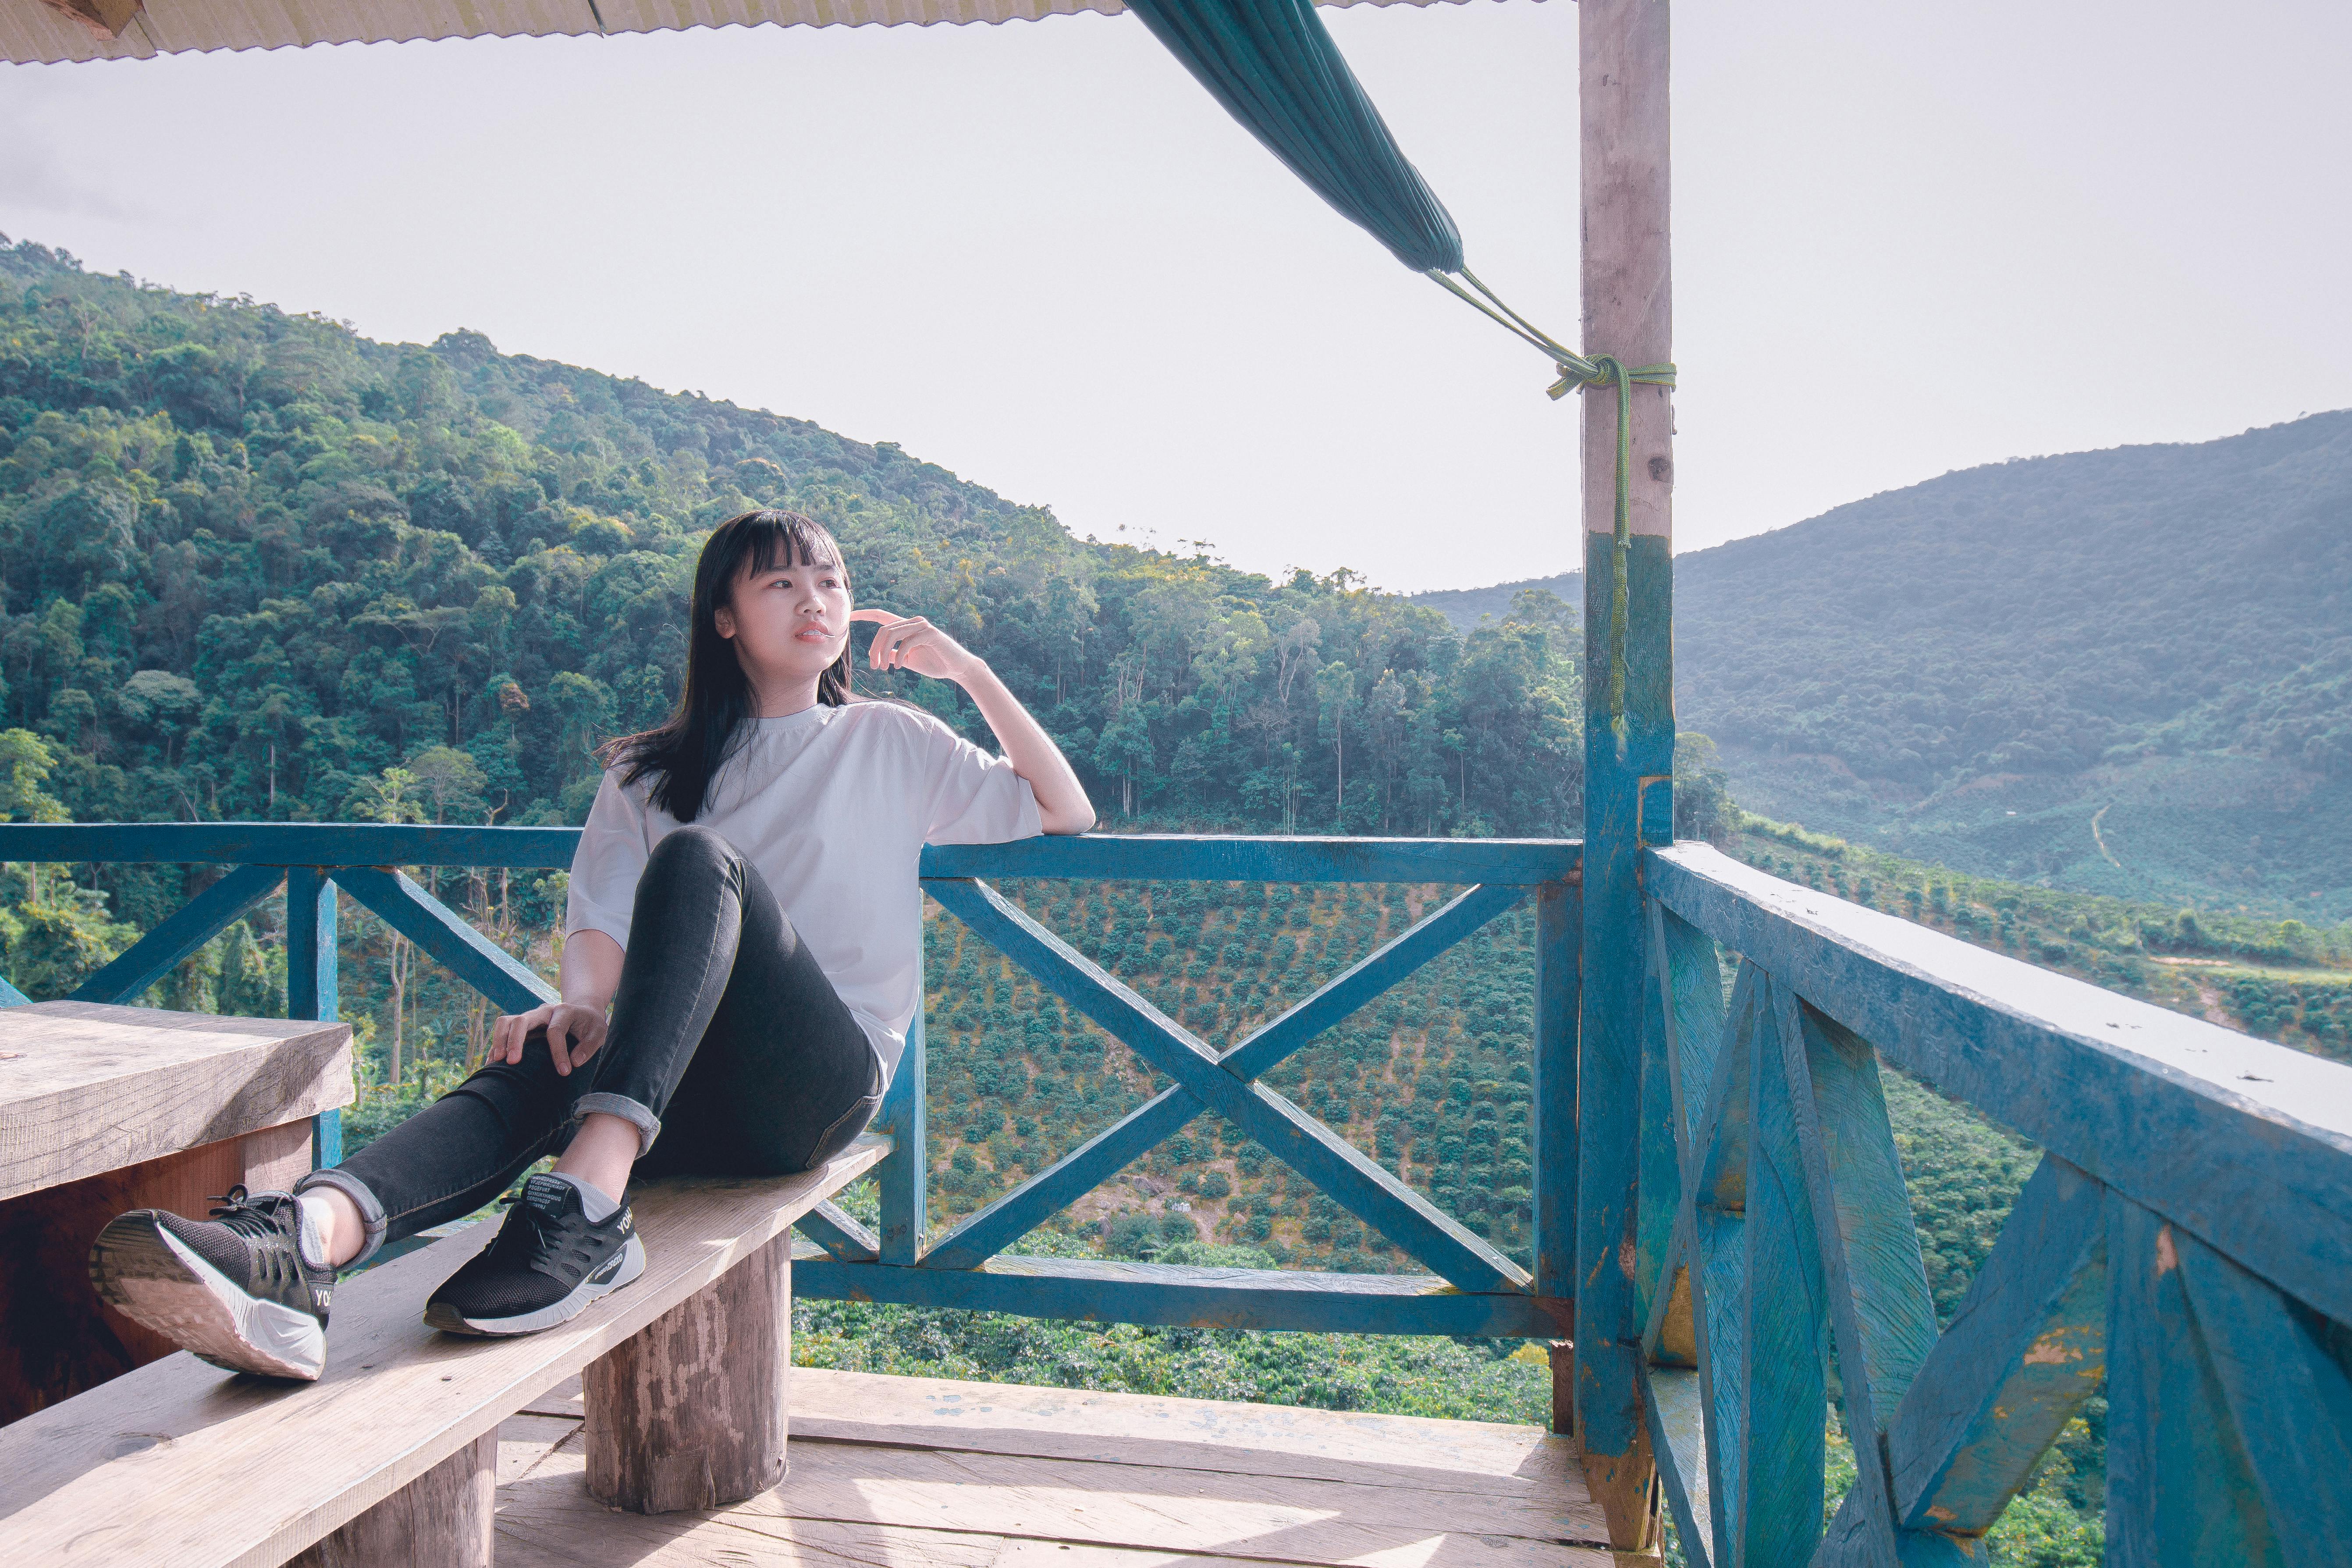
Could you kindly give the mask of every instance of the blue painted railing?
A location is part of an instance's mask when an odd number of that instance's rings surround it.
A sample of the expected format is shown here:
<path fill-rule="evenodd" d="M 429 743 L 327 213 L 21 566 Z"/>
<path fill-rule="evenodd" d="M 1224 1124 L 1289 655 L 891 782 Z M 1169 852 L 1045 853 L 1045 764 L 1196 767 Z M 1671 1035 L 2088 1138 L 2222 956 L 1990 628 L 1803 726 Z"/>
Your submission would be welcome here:
<path fill-rule="evenodd" d="M 1538 1267 L 1574 1253 L 1573 1122 L 1577 844 L 1570 841 L 1343 839 L 1095 836 L 926 849 L 920 870 L 927 892 L 1172 1084 L 1006 1194 L 934 1237 L 928 1221 L 922 1026 L 919 1018 L 876 1125 L 894 1137 L 894 1152 L 877 1166 L 879 1234 L 828 1204 L 800 1225 L 821 1251 L 795 1270 L 803 1294 L 1120 1321 L 1384 1332 L 1554 1337 L 1570 1331 L 1569 1304 L 1537 1294 L 1532 1276 L 1260 1079 L 1265 1073 L 1454 945 L 1532 895 L 1538 910 L 1533 1161 Z M 0 825 L 0 861 L 236 863 L 234 868 L 78 989 L 79 1000 L 128 1003 L 284 883 L 288 893 L 289 1016 L 335 1017 L 333 887 L 339 887 L 501 1008 L 518 1012 L 554 994 L 545 983 L 394 867 L 568 867 L 579 830 L 346 825 Z M 1469 883 L 1468 890 L 1230 1048 L 1217 1049 L 1167 1016 L 996 893 L 985 876 L 1097 880 Z M 1212 1268 L 1002 1256 L 1003 1250 L 1209 1110 L 1221 1114 L 1430 1272 L 1374 1275 Z M 320 1159 L 339 1157 L 337 1124 L 321 1119 Z"/>
<path fill-rule="evenodd" d="M 829 1205 L 802 1226 L 817 1248 L 795 1270 L 803 1293 L 1108 1321 L 1551 1337 L 1571 1331 L 1577 1286 L 1631 1293 L 1642 1331 L 1627 1338 L 1648 1445 L 1688 1559 L 1712 1568 L 1983 1563 L 1983 1534 L 2084 1401 L 2107 1394 L 2109 1563 L 2343 1565 L 2352 1542 L 2352 1070 L 2135 1001 L 1755 871 L 1698 845 L 1641 851 L 1643 1015 L 1615 1035 L 1638 1042 L 1638 1059 L 1605 1076 L 1638 1085 L 1630 1104 L 1577 1106 L 1601 1039 L 1579 1040 L 1581 847 L 1571 842 L 1092 837 L 926 851 L 923 883 L 941 904 L 1168 1079 L 1171 1086 L 1010 1193 L 933 1238 L 927 1227 L 920 1022 L 885 1106 L 879 1234 Z M 1539 972 L 1534 1031 L 1536 1268 L 1523 1271 L 1259 1080 L 1275 1063 L 1503 911 L 1533 898 Z M 549 988 L 392 866 L 567 866 L 574 830 L 226 825 L 0 826 L 0 860 L 206 862 L 236 868 L 84 985 L 85 999 L 129 1001 L 283 882 L 289 890 L 289 1013 L 333 1017 L 335 885 L 505 1009 L 530 1005 Z M 993 892 L 983 877 L 1471 883 L 1470 890 L 1247 1037 L 1220 1051 L 1184 1029 Z M 1232 1270 L 1003 1256 L 1001 1249 L 1206 1110 L 1222 1114 L 1430 1270 L 1426 1277 Z M 2002 1121 L 2046 1151 L 1953 1321 L 1939 1333 L 1878 1076 L 1881 1058 Z M 1636 1128 L 1632 1192 L 1579 1192 L 1578 1172 L 1608 1165 L 1578 1141 L 1600 1125 Z M 1858 1479 L 1824 1532 L 1824 1432 L 1833 1389 Z M 1577 1280 L 1579 1230 L 1618 1279 Z"/>
<path fill-rule="evenodd" d="M 1699 845 L 1644 853 L 1650 996 L 1643 1028 L 1641 1186 L 1623 1261 L 1646 1317 L 1642 1364 L 1652 1444 L 1687 1556 L 1714 1565 L 1983 1563 L 1982 1537 L 2065 1424 L 2103 1386 L 2106 1395 L 2108 1564 L 2352 1564 L 2352 1069 L 2136 1001 L 1758 872 Z M 2046 1152 L 1948 1327 L 1939 1334 L 1878 1077 L 1881 1058 L 1991 1114 Z M 1832 1370 L 1858 1478 L 1822 1538 L 1824 1426 Z"/>

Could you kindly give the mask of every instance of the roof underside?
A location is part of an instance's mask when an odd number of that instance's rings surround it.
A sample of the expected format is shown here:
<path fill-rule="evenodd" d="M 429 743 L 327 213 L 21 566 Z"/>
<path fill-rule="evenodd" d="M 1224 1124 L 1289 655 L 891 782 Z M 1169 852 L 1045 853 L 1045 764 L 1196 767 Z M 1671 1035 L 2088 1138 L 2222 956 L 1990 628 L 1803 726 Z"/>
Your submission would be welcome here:
<path fill-rule="evenodd" d="M 167 53 L 277 48 L 319 44 L 499 37 L 636 33 L 766 24 L 793 26 L 929 25 L 1023 20 L 1087 11 L 1114 16 L 1127 9 L 1120 0 L 0 0 L 0 58 L 17 64 L 150 58 Z M 1439 0 L 1318 0 L 1321 5 L 1429 5 Z"/>

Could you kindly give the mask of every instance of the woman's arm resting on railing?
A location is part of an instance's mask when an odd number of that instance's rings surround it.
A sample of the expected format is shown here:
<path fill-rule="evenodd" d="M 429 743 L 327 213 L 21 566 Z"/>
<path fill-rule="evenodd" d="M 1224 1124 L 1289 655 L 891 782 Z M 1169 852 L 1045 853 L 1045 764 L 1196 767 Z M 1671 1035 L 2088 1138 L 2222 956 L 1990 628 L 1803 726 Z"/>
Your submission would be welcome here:
<path fill-rule="evenodd" d="M 973 699 L 1017 773 L 1031 785 L 1046 834 L 1080 834 L 1095 826 L 1097 816 L 1079 780 L 1055 742 L 985 662 L 945 632 L 920 617 L 900 617 L 881 609 L 854 611 L 850 619 L 876 623 L 877 629 L 869 647 L 869 666 L 877 670 L 905 668 L 928 677 L 954 680 Z"/>
<path fill-rule="evenodd" d="M 521 1015 L 501 1016 L 494 1022 L 488 1060 L 520 1063 L 526 1037 L 532 1029 L 545 1027 L 554 1062 L 560 1076 L 589 1059 L 604 1042 L 607 1009 L 619 981 L 625 951 L 611 936 L 598 930 L 574 931 L 564 942 L 560 971 L 561 1003 L 543 1005 Z"/>

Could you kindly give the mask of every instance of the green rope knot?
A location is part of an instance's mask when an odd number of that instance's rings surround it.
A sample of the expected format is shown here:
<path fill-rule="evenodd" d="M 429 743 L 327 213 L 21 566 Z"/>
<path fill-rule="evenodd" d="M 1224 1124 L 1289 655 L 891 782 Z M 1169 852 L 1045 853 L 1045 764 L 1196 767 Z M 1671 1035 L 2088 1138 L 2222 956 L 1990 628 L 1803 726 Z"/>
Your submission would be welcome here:
<path fill-rule="evenodd" d="M 1587 359 L 1580 355 L 1573 361 L 1557 361 L 1554 368 L 1561 378 L 1547 390 L 1547 395 L 1557 401 L 1571 392 L 1616 385 L 1630 391 L 1629 384 L 1656 384 L 1672 389 L 1676 384 L 1676 366 L 1667 363 L 1628 368 L 1614 356 L 1604 354 Z"/>
<path fill-rule="evenodd" d="M 1573 391 L 1614 388 L 1617 395 L 1617 449 L 1614 481 L 1613 555 L 1611 592 L 1611 653 L 1607 689 L 1611 726 L 1622 756 L 1626 744 L 1624 694 L 1626 666 L 1627 579 L 1630 552 L 1630 481 L 1633 387 L 1639 384 L 1675 388 L 1677 370 L 1672 363 L 1630 367 L 1613 354 L 1584 355 L 1564 346 L 1515 311 L 1465 267 L 1459 270 L 1468 290 L 1441 270 L 1431 269 L 1426 276 L 1551 358 L 1559 378 L 1547 392 L 1555 402 Z"/>

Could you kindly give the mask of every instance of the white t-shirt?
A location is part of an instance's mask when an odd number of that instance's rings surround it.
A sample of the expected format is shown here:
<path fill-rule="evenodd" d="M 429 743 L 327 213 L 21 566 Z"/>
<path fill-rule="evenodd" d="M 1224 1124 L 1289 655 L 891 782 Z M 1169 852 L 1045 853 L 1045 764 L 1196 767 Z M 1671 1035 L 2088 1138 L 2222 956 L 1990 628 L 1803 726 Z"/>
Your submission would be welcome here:
<path fill-rule="evenodd" d="M 886 1073 L 894 1071 L 919 997 L 920 895 L 918 857 L 924 843 L 994 843 L 1037 836 L 1043 826 L 1032 787 L 1006 759 L 985 752 L 929 715 L 892 702 L 856 702 L 751 721 L 712 781 L 698 823 L 720 834 L 757 868 L 791 922 L 877 1048 Z M 681 825 L 648 801 L 651 779 L 626 787 L 608 770 L 584 826 L 572 867 L 565 932 L 599 930 L 627 948 L 636 884 L 653 846 Z"/>

